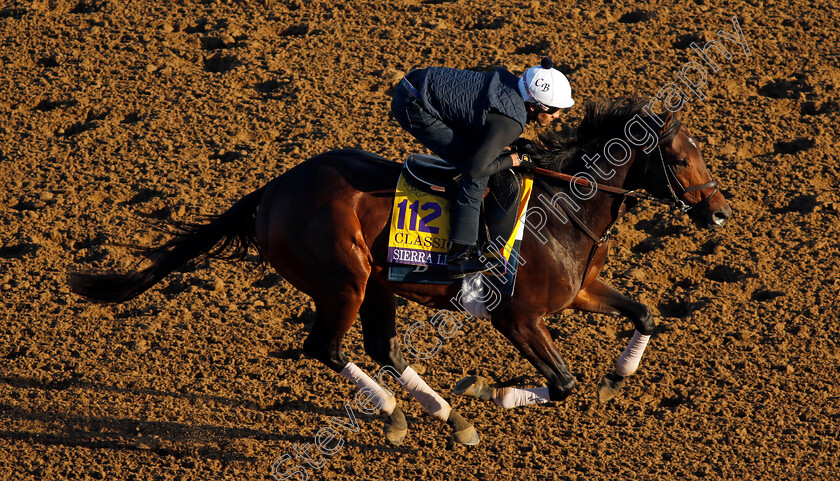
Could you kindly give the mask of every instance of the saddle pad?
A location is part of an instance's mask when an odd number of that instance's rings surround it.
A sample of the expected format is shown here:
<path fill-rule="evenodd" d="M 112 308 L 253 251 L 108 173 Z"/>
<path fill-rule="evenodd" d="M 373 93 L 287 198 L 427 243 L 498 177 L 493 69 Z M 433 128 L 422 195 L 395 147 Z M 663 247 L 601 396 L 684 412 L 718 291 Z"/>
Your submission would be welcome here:
<path fill-rule="evenodd" d="M 446 198 L 415 187 L 407 181 L 406 177 L 401 173 L 396 189 L 395 194 L 390 226 L 388 250 L 388 262 L 394 264 L 404 264 L 422 266 L 445 266 L 450 227 L 450 202 Z"/>
<path fill-rule="evenodd" d="M 389 280 L 397 282 L 441 284 L 452 284 L 446 268 L 446 257 L 449 233 L 449 211 L 450 201 L 444 197 L 413 186 L 401 175 L 397 186 L 391 220 L 388 251 Z M 498 250 L 498 256 L 504 261 L 502 266 L 484 274 L 485 279 L 499 290 L 502 295 L 512 295 L 519 258 L 519 252 L 525 228 L 524 219 L 532 190 L 533 180 L 530 176 L 523 176 L 516 222 L 504 245 Z"/>

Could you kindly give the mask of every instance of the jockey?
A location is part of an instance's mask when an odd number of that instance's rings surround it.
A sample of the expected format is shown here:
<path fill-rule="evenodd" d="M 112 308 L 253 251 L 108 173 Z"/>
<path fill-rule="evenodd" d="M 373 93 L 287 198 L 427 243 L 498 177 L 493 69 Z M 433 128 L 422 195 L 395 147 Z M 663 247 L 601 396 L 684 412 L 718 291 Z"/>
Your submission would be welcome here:
<path fill-rule="evenodd" d="M 450 246 L 447 261 L 450 278 L 461 278 L 467 274 L 489 270 L 494 265 L 480 261 L 476 244 L 478 236 L 480 206 L 490 175 L 521 164 L 517 153 L 501 152 L 521 135 L 527 122 L 535 122 L 543 128 L 559 117 L 560 110 L 574 106 L 569 82 L 563 74 L 554 68 L 551 59 L 546 56 L 539 66 L 530 67 L 520 78 L 502 67 L 487 73 L 441 67 L 430 67 L 409 72 L 396 88 L 391 106 L 392 112 L 399 124 L 432 152 L 458 169 L 461 174 L 461 185 L 451 212 Z"/>

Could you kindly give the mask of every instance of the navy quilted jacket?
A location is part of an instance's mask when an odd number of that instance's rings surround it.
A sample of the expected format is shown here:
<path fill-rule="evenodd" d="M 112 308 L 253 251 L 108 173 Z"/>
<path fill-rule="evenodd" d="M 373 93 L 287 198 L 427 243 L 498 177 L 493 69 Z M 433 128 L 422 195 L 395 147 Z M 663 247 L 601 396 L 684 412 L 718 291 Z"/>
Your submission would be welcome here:
<path fill-rule="evenodd" d="M 420 98 L 424 108 L 455 130 L 476 130 L 484 125 L 487 113 L 492 110 L 514 119 L 524 128 L 527 121 L 527 114 L 524 102 L 518 90 L 518 77 L 505 69 L 500 68 L 488 73 L 441 67 L 429 67 L 424 69 L 415 84 L 420 93 Z"/>

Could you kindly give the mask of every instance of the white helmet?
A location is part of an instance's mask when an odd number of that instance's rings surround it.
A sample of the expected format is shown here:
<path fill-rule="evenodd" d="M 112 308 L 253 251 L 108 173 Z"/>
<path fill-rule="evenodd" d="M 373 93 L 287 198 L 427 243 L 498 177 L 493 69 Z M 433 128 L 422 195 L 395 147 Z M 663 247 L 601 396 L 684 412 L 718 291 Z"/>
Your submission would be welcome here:
<path fill-rule="evenodd" d="M 554 110 L 560 108 L 571 108 L 574 104 L 570 85 L 566 77 L 560 72 L 553 68 L 553 63 L 549 57 L 544 57 L 540 66 L 531 67 L 520 77 L 519 88 L 522 98 L 527 102 L 533 102 L 537 104 L 544 110 Z"/>

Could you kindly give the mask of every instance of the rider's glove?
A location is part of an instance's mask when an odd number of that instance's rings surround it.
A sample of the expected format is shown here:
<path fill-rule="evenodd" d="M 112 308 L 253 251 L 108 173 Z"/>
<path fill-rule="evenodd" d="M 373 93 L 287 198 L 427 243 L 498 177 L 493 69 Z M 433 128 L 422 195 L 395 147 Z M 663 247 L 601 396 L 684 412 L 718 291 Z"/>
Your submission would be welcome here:
<path fill-rule="evenodd" d="M 531 160 L 530 154 L 518 154 L 520 158 L 520 163 L 517 168 L 522 170 L 529 171 L 533 169 L 538 166 Z"/>

